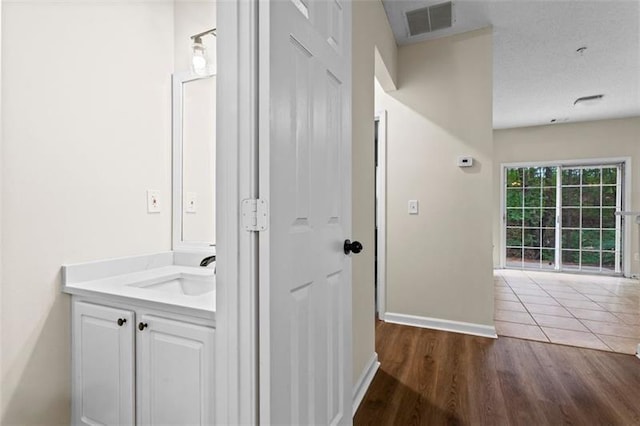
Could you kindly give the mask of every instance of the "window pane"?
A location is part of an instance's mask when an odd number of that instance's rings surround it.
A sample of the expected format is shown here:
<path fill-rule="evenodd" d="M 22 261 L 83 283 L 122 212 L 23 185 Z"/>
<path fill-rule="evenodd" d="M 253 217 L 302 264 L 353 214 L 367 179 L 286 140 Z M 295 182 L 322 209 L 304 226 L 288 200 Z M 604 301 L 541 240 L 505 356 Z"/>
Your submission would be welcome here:
<path fill-rule="evenodd" d="M 583 185 L 589 185 L 594 184 L 598 185 L 601 183 L 600 176 L 600 168 L 595 168 L 593 169 L 583 169 L 582 172 L 582 181 Z"/>
<path fill-rule="evenodd" d="M 599 268 L 600 264 L 600 252 L 587 252 L 583 251 L 581 254 L 582 259 L 582 267 L 595 267 Z"/>
<path fill-rule="evenodd" d="M 615 186 L 604 186 L 602 189 L 602 205 L 605 206 L 611 206 L 615 207 L 616 205 L 616 199 L 617 187 Z"/>
<path fill-rule="evenodd" d="M 566 228 L 576 228 L 580 227 L 580 209 L 574 208 L 562 208 L 562 226 Z"/>
<path fill-rule="evenodd" d="M 609 252 L 603 252 L 602 255 L 602 268 L 607 270 L 614 271 L 615 271 L 615 253 Z"/>
<path fill-rule="evenodd" d="M 582 211 L 582 228 L 600 228 L 600 216 L 601 212 L 599 208 L 584 208 Z"/>
<path fill-rule="evenodd" d="M 522 222 L 523 216 L 522 209 L 507 209 L 506 214 L 507 218 L 506 223 L 507 221 L 507 226 L 522 226 Z"/>
<path fill-rule="evenodd" d="M 556 221 L 556 210 L 554 209 L 543 209 L 542 212 L 542 227 L 555 227 Z"/>
<path fill-rule="evenodd" d="M 603 208 L 602 211 L 602 227 L 605 228 L 611 228 L 615 229 L 616 223 L 615 209 L 607 208 Z"/>
<path fill-rule="evenodd" d="M 555 266 L 555 250 L 551 250 L 543 249 L 542 251 L 541 249 L 542 257 L 541 267 L 545 269 L 553 269 Z"/>
<path fill-rule="evenodd" d="M 550 187 L 554 187 L 556 186 L 557 178 L 557 168 L 555 167 L 544 167 L 546 168 L 542 168 L 542 172 L 543 186 Z"/>
<path fill-rule="evenodd" d="M 562 174 L 562 185 L 579 185 L 580 183 L 580 169 L 563 169 Z"/>
<path fill-rule="evenodd" d="M 600 206 L 600 186 L 596 187 L 582 187 L 582 206 Z"/>
<path fill-rule="evenodd" d="M 524 197 L 524 207 L 540 207 L 541 203 L 541 188 L 525 188 Z"/>
<path fill-rule="evenodd" d="M 541 168 L 530 167 L 530 168 L 525 169 L 525 176 L 524 183 L 526 187 L 538 187 L 542 186 L 541 175 Z"/>
<path fill-rule="evenodd" d="M 542 231 L 542 246 L 545 247 L 551 248 L 555 248 L 555 229 L 546 229 Z"/>
<path fill-rule="evenodd" d="M 540 209 L 524 209 L 524 227 L 541 227 Z"/>
<path fill-rule="evenodd" d="M 588 230 L 586 231 L 582 231 L 582 250 L 600 250 L 600 230 Z"/>
<path fill-rule="evenodd" d="M 507 181 L 506 183 L 507 187 L 523 187 L 523 169 L 519 168 L 514 169 L 507 169 Z"/>
<path fill-rule="evenodd" d="M 569 188 L 562 187 L 562 206 L 580 206 L 580 187 L 567 187 Z"/>
<path fill-rule="evenodd" d="M 602 233 L 602 249 L 605 250 L 615 250 L 616 242 L 616 231 L 614 230 L 603 230 Z"/>
<path fill-rule="evenodd" d="M 507 188 L 506 203 L 506 207 L 521 207 L 523 204 L 523 190 L 520 188 Z"/>
<path fill-rule="evenodd" d="M 545 207 L 555 207 L 556 205 L 556 188 L 544 188 L 542 194 L 542 206 Z"/>
<path fill-rule="evenodd" d="M 525 227 L 523 234 L 523 246 L 528 247 L 540 247 L 540 239 L 541 229 L 526 229 Z"/>
<path fill-rule="evenodd" d="M 562 263 L 563 267 L 575 267 L 579 266 L 579 251 L 562 250 Z"/>
<path fill-rule="evenodd" d="M 611 168 L 603 168 L 602 173 L 602 183 L 605 184 L 617 184 L 617 168 L 613 167 Z"/>
<path fill-rule="evenodd" d="M 566 249 L 580 249 L 580 231 L 576 230 L 562 230 L 562 247 Z"/>
<path fill-rule="evenodd" d="M 520 228 L 507 228 L 507 246 L 521 246 L 522 244 L 522 229 Z"/>
<path fill-rule="evenodd" d="M 525 264 L 532 264 L 529 266 L 532 266 L 539 267 L 540 259 L 541 254 L 539 249 L 524 249 L 524 251 L 523 255 Z"/>
<path fill-rule="evenodd" d="M 515 266 L 520 267 L 522 264 L 522 249 L 517 249 L 509 248 L 506 252 L 506 256 L 507 266 Z"/>

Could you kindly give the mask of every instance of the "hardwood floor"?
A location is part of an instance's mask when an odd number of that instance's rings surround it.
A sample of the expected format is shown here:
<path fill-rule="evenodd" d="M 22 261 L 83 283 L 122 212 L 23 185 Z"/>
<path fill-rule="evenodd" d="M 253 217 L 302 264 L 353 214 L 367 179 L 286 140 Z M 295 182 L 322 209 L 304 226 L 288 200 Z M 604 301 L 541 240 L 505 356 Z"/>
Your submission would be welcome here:
<path fill-rule="evenodd" d="M 640 425 L 640 360 L 634 356 L 503 337 L 497 340 L 378 322 L 376 326 L 376 348 L 382 364 L 354 419 L 354 425 L 556 425 L 562 424 L 585 425 Z"/>

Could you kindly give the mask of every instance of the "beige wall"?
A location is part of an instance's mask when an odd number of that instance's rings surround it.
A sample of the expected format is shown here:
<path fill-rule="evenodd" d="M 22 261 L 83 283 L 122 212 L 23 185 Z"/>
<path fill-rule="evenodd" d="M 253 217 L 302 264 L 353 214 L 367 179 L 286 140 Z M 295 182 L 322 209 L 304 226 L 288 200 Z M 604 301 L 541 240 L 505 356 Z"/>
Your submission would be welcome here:
<path fill-rule="evenodd" d="M 376 110 L 387 110 L 387 305 L 386 312 L 493 326 L 492 239 L 492 179 L 493 167 L 492 100 L 492 30 L 484 29 L 460 35 L 401 47 L 398 52 L 398 91 L 387 93 L 376 91 Z M 457 167 L 456 160 L 461 154 L 474 157 L 474 167 L 465 169 Z M 409 199 L 419 199 L 419 215 L 409 215 L 406 210 Z"/>
<path fill-rule="evenodd" d="M 364 247 L 363 252 L 353 258 L 353 365 L 354 383 L 358 380 L 375 351 L 374 318 L 375 313 L 374 304 L 374 149 L 373 141 L 374 95 L 374 72 L 391 86 L 395 85 L 396 62 L 397 48 L 383 6 L 379 0 L 362 0 L 353 2 L 353 29 L 352 50 L 353 54 L 352 103 L 353 176 L 352 183 L 353 205 L 352 235 L 354 239 L 361 241 Z M 376 54 L 380 58 L 376 67 Z"/>
<path fill-rule="evenodd" d="M 170 76 L 173 70 L 173 5 L 169 2 L 2 2 L 2 116 L 3 126 L 2 197 L 2 253 L 3 257 L 1 338 L 2 344 L 2 425 L 70 424 L 70 298 L 60 292 L 60 265 L 66 263 L 160 251 L 170 249 L 170 100 Z M 163 208 L 160 214 L 146 214 L 146 189 L 160 189 Z"/>
<path fill-rule="evenodd" d="M 640 212 L 640 174 L 638 170 L 640 163 L 640 117 L 610 120 L 499 130 L 494 131 L 494 157 L 493 214 L 494 266 L 499 267 L 502 249 L 501 228 L 501 163 L 591 159 L 598 158 L 631 157 L 631 170 L 626 171 L 632 175 L 631 192 L 631 210 Z M 632 243 L 631 258 L 632 273 L 640 274 L 640 262 L 632 257 L 640 250 L 638 246 L 638 225 L 632 225 Z"/>

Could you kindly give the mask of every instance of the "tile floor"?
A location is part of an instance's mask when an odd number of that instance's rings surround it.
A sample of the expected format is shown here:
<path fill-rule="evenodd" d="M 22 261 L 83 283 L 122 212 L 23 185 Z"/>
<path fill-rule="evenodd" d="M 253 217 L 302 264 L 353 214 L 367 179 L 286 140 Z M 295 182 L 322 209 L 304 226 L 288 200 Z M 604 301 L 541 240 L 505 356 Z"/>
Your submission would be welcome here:
<path fill-rule="evenodd" d="M 494 270 L 495 294 L 495 322 L 498 335 L 597 349 L 628 354 L 635 354 L 637 346 L 640 342 L 640 281 L 613 277 L 593 276 L 531 271 L 505 270 Z"/>

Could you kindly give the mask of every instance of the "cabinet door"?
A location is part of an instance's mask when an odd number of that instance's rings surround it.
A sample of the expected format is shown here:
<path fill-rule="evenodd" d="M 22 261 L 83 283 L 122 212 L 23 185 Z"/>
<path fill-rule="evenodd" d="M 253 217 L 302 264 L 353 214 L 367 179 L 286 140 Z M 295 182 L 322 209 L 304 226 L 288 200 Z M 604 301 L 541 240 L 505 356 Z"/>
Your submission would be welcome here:
<path fill-rule="evenodd" d="M 213 395 L 214 383 L 214 328 L 165 319 L 150 315 L 144 315 L 138 319 L 137 344 L 137 364 L 138 378 L 137 387 L 138 415 L 139 425 L 210 425 L 214 423 Z"/>
<path fill-rule="evenodd" d="M 133 329 L 135 320 L 133 312 L 125 310 L 106 307 L 83 302 L 73 302 L 73 333 L 72 337 L 73 353 L 73 425 L 134 425 L 134 334 Z"/>

